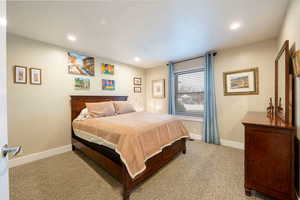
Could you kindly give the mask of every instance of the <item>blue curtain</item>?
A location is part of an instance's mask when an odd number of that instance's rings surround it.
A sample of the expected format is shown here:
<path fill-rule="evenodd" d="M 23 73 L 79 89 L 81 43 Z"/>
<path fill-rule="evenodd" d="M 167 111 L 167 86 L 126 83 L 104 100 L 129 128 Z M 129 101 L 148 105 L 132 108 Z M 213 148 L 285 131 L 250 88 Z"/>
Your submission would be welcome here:
<path fill-rule="evenodd" d="M 170 63 L 168 65 L 168 93 L 169 91 L 168 100 L 168 113 L 172 115 L 176 114 L 175 113 L 175 95 L 174 78 L 174 64 Z"/>
<path fill-rule="evenodd" d="M 214 53 L 208 52 L 205 56 L 205 87 L 204 98 L 205 102 L 204 107 L 204 114 L 203 135 L 203 141 L 207 143 L 216 144 L 220 144 L 219 132 L 218 130 L 217 113 L 216 102 L 215 91 L 214 70 L 214 65 L 213 67 L 214 61 Z"/>

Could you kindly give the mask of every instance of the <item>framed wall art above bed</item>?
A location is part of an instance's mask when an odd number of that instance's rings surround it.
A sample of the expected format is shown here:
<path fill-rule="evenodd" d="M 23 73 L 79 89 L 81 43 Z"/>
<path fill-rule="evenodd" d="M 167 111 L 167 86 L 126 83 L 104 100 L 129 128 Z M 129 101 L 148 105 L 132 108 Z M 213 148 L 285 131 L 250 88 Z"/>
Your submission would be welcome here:
<path fill-rule="evenodd" d="M 241 70 L 237 71 L 225 72 L 223 74 L 224 90 L 224 94 L 225 96 L 234 95 L 258 95 L 259 93 L 259 74 L 258 68 L 252 68 L 250 69 Z"/>
<path fill-rule="evenodd" d="M 77 77 L 75 78 L 74 79 L 74 88 L 77 90 L 89 90 L 90 88 L 90 79 L 87 78 Z"/>
<path fill-rule="evenodd" d="M 70 74 L 81 75 L 93 76 L 95 75 L 95 71 L 94 66 L 95 61 L 94 57 L 83 55 L 73 52 L 68 52 L 68 70 Z"/>
<path fill-rule="evenodd" d="M 110 75 L 114 75 L 115 71 L 115 66 L 112 64 L 108 64 L 102 63 L 101 69 L 101 73 L 103 74 Z"/>

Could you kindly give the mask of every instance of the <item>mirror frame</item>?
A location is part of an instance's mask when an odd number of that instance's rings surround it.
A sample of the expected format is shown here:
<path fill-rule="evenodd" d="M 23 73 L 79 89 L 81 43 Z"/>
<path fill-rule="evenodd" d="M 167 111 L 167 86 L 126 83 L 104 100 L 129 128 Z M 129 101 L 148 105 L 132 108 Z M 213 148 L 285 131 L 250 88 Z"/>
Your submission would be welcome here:
<path fill-rule="evenodd" d="M 285 122 L 288 123 L 292 124 L 293 122 L 293 115 L 292 117 L 293 109 L 293 101 L 292 103 L 293 95 L 292 90 L 293 84 L 292 77 L 289 75 L 291 74 L 290 67 L 290 62 L 291 60 L 289 46 L 289 40 L 286 40 L 280 50 L 276 58 L 275 63 L 275 117 L 278 117 Z M 281 105 L 284 107 L 284 112 L 283 114 L 278 112 L 279 104 L 278 91 L 279 69 L 278 71 L 279 64 L 278 64 L 280 59 L 282 55 L 285 55 L 285 101 L 285 105 Z"/>

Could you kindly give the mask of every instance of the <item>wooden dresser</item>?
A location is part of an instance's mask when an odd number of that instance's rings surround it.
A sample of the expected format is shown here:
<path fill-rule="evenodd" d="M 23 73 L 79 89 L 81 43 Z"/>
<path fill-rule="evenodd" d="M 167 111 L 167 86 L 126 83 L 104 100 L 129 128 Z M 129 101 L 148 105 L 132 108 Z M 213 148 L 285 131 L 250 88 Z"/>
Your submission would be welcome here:
<path fill-rule="evenodd" d="M 249 112 L 244 118 L 242 122 L 245 127 L 245 189 L 246 195 L 250 196 L 252 190 L 268 195 L 280 200 L 296 200 L 294 173 L 295 173 L 294 166 L 294 147 L 296 128 L 279 120 L 268 118 L 266 112 Z"/>

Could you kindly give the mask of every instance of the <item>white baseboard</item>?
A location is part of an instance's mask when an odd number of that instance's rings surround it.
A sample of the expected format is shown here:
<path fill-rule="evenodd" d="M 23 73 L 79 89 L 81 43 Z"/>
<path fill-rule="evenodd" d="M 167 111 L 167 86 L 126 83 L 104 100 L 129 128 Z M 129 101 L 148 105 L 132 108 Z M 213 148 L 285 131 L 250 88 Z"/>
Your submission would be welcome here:
<path fill-rule="evenodd" d="M 244 150 L 244 144 L 239 142 L 228 140 L 222 139 L 220 140 L 221 144 L 221 145 L 234 148 Z M 198 134 L 196 134 L 190 133 L 191 138 L 197 140 L 202 140 L 202 136 Z"/>
<path fill-rule="evenodd" d="M 233 141 L 229 140 L 221 139 L 221 145 L 230 147 L 238 149 L 244 150 L 244 143 Z"/>
<path fill-rule="evenodd" d="M 46 151 L 35 153 L 28 155 L 9 160 L 9 168 L 10 168 L 25 164 L 42 159 L 56 155 L 67 152 L 72 150 L 72 145 L 68 145 L 60 147 L 51 149 Z"/>
<path fill-rule="evenodd" d="M 191 139 L 198 140 L 202 140 L 202 136 L 197 134 L 190 133 Z"/>

